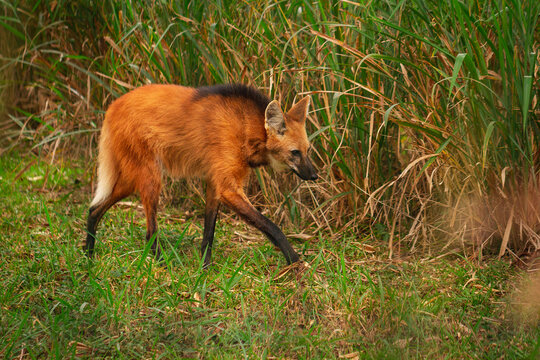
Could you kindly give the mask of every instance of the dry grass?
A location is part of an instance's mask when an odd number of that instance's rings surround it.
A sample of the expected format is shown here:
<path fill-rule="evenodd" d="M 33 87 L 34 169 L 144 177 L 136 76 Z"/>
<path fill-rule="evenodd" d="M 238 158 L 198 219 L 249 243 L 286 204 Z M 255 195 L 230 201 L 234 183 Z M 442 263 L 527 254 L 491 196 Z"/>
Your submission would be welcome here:
<path fill-rule="evenodd" d="M 521 262 L 520 258 L 533 254 L 540 249 L 540 239 L 538 235 L 540 228 L 540 193 L 534 181 L 531 181 L 527 187 L 514 188 L 509 186 L 506 190 L 499 189 L 499 191 L 488 196 L 484 195 L 469 196 L 463 195 L 459 198 L 456 204 L 445 213 L 448 220 L 446 229 L 449 233 L 460 234 L 456 236 L 467 245 L 475 245 L 480 257 L 482 252 L 500 257 L 508 253 L 517 262 Z"/>
<path fill-rule="evenodd" d="M 445 214 L 459 214 L 478 208 L 483 230 L 474 233 L 481 245 L 498 236 L 503 240 L 500 249 L 520 253 L 524 247 L 537 247 L 536 225 L 518 217 L 521 210 L 498 199 L 502 188 L 501 199 L 526 196 L 507 190 L 521 184 L 535 194 L 538 162 L 538 80 L 539 75 L 538 2 L 534 0 L 464 4 L 450 0 L 437 5 L 420 1 L 359 4 L 349 1 L 322 3 L 316 7 L 309 2 L 267 4 L 261 1 L 211 5 L 177 2 L 173 4 L 110 1 L 102 4 L 63 6 L 56 1 L 42 1 L 35 7 L 24 1 L 15 6 L 3 0 L 5 19 L 1 21 L 16 30 L 5 32 L 17 45 L 15 54 L 1 57 L 15 66 L 10 70 L 22 75 L 11 88 L 18 92 L 9 111 L 8 145 L 23 143 L 38 153 L 95 159 L 95 146 L 103 111 L 112 100 L 135 86 L 150 82 L 198 85 L 227 82 L 251 83 L 286 105 L 298 96 L 311 95 L 315 103 L 307 121 L 315 148 L 314 157 L 322 176 L 316 184 L 299 183 L 285 176 L 256 172 L 248 190 L 256 203 L 274 217 L 296 228 L 298 233 L 328 230 L 332 236 L 345 230 L 384 237 L 390 244 L 390 258 L 406 249 L 419 249 L 440 242 L 448 248 L 455 240 L 464 245 L 470 227 L 454 229 L 456 224 L 467 224 Z M 201 202 L 185 195 L 199 192 L 198 187 L 185 183 L 168 188 L 169 201 Z M 494 204 L 499 210 L 488 216 Z M 468 210 L 465 201 L 476 204 Z"/>

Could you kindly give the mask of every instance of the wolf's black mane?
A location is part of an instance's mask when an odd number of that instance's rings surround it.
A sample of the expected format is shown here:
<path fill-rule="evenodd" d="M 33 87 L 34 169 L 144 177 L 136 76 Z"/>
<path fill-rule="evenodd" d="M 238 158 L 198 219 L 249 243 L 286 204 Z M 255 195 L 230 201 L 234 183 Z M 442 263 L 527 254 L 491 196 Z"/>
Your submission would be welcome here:
<path fill-rule="evenodd" d="M 221 85 L 205 86 L 197 88 L 196 91 L 195 100 L 214 95 L 226 97 L 239 97 L 251 100 L 263 113 L 271 101 L 268 97 L 255 88 L 253 87 L 242 84 L 223 84 Z"/>

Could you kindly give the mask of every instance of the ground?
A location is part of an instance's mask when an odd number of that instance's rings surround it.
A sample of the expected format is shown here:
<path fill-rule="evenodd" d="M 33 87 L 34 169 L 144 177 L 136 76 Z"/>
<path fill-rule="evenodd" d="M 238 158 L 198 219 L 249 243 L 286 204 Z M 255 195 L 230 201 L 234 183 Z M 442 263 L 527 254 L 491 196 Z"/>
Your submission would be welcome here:
<path fill-rule="evenodd" d="M 159 218 L 160 234 L 165 256 L 165 266 L 154 261 L 144 240 L 144 218 L 137 199 L 131 198 L 109 211 L 99 228 L 95 260 L 89 261 L 81 250 L 88 204 L 90 200 L 89 169 L 82 161 L 45 161 L 12 153 L 2 155 L 0 166 L 1 221 L 0 262 L 0 356 L 4 358 L 260 358 L 404 358 L 489 359 L 538 358 L 540 351 L 540 331 L 538 325 L 538 307 L 532 306 L 525 316 L 518 311 L 523 301 L 519 287 L 526 274 L 504 259 L 469 259 L 459 253 L 432 253 L 389 259 L 387 243 L 373 234 L 342 234 L 339 240 L 321 233 L 291 241 L 302 255 L 303 263 L 288 267 L 280 253 L 264 238 L 229 214 L 223 215 L 217 227 L 213 267 L 204 271 L 199 254 L 202 209 L 192 209 L 186 217 L 185 210 L 162 205 Z"/>

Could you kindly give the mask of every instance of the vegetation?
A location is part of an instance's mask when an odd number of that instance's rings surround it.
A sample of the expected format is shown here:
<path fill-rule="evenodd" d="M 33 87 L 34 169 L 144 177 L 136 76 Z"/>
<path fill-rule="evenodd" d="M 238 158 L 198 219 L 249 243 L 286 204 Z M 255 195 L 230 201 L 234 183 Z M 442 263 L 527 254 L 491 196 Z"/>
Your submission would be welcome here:
<path fill-rule="evenodd" d="M 517 274 L 507 265 L 540 248 L 539 152 L 540 4 L 537 0 L 285 1 L 184 1 L 0 0 L 0 134 L 2 210 L 1 274 L 6 283 L 0 307 L 0 356 L 25 357 L 215 357 L 223 351 L 233 357 L 481 357 L 533 357 L 538 354 L 538 326 L 513 327 L 503 306 Z M 196 250 L 200 236 L 201 187 L 191 182 L 172 183 L 166 188 L 160 222 L 169 267 L 163 270 L 147 259 L 137 208 L 132 205 L 110 212 L 99 235 L 102 240 L 96 263 L 89 266 L 78 250 L 95 171 L 96 143 L 104 111 L 114 98 L 145 83 L 174 83 L 193 86 L 237 81 L 254 85 L 288 107 L 298 97 L 310 94 L 313 101 L 308 125 L 321 178 L 316 184 L 301 183 L 289 176 L 257 171 L 248 188 L 254 203 L 295 237 L 309 265 L 284 272 L 277 253 L 265 242 L 252 243 L 253 232 L 238 232 L 234 216 L 220 227 L 218 268 L 202 273 Z M 486 254 L 508 257 L 483 263 Z M 236 243 L 240 235 L 250 246 Z M 538 305 L 529 318 L 536 319 Z"/>
<path fill-rule="evenodd" d="M 3 289 L 0 295 L 0 358 L 68 358 L 232 358 L 481 358 L 537 358 L 540 351 L 540 330 L 508 306 L 513 293 L 520 295 L 516 303 L 535 301 L 516 293 L 517 270 L 504 261 L 493 261 L 481 267 L 457 254 L 428 259 L 404 258 L 389 262 L 387 243 L 349 234 L 336 241 L 324 233 L 309 241 L 294 242 L 308 264 L 286 269 L 282 257 L 263 236 L 250 231 L 233 217 L 227 216 L 218 223 L 214 266 L 205 272 L 200 257 L 201 217 L 187 217 L 176 208 L 165 208 L 160 217 L 161 236 L 167 267 L 162 267 L 153 261 L 144 240 L 144 218 L 141 207 L 127 203 L 110 211 L 102 226 L 95 262 L 89 262 L 79 251 L 87 205 L 82 162 L 59 165 L 37 162 L 23 171 L 27 158 L 3 157 L 0 164 L 2 204 L 0 268 Z"/>
<path fill-rule="evenodd" d="M 3 85 L 13 95 L 7 125 L 11 127 L 6 140 L 26 140 L 35 148 L 46 152 L 76 143 L 91 159 L 103 110 L 112 99 L 136 86 L 155 81 L 194 85 L 230 82 L 251 83 L 287 104 L 298 94 L 312 94 L 314 105 L 310 124 L 318 162 L 325 175 L 317 187 L 290 184 L 285 193 L 302 193 L 302 202 L 289 195 L 280 206 L 298 226 L 307 216 L 321 227 L 365 227 L 365 223 L 382 225 L 396 240 L 439 237 L 449 230 L 439 220 L 448 218 L 445 209 L 454 209 L 454 218 L 466 209 L 470 200 L 498 194 L 513 196 L 517 189 L 525 189 L 537 173 L 539 24 L 540 4 L 536 1 L 475 1 L 465 4 L 457 1 L 365 2 L 221 2 L 210 4 L 195 2 L 42 1 L 37 3 L 4 1 L 3 31 L 13 49 L 1 68 L 11 79 Z M 266 177 L 258 176 L 259 186 L 268 202 L 282 202 L 282 189 Z M 471 225 L 458 223 L 459 231 L 486 222 L 483 218 Z M 487 229 L 487 239 L 500 232 L 496 229 Z M 538 248 L 538 242 L 530 235 L 519 243 L 533 241 Z"/>

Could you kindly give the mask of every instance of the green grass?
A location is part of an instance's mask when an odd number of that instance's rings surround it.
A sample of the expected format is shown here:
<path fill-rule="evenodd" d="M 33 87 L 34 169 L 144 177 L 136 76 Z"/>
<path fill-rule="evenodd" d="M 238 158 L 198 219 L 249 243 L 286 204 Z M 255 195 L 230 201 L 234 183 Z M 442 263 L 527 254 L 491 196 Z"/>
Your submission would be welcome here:
<path fill-rule="evenodd" d="M 52 162 L 12 153 L 0 158 L 0 210 L 0 277 L 3 281 L 0 296 L 0 358 L 156 358 L 423 358 L 534 359 L 539 355 L 540 331 L 536 325 L 519 325 L 509 313 L 509 297 L 520 274 L 505 262 L 493 260 L 480 265 L 456 255 L 423 255 L 388 260 L 388 242 L 365 234 L 341 235 L 338 240 L 321 231 L 311 240 L 294 241 L 294 247 L 302 252 L 309 267 L 286 269 L 281 254 L 256 232 L 245 226 L 229 213 L 225 213 L 218 224 L 213 267 L 204 272 L 199 254 L 202 209 L 192 208 L 196 215 L 185 217 L 185 209 L 162 206 L 159 218 L 160 234 L 167 265 L 163 267 L 153 261 L 144 242 L 144 219 L 135 199 L 132 205 L 117 206 L 106 215 L 99 229 L 96 258 L 90 262 L 81 251 L 87 205 L 90 198 L 89 180 L 83 163 L 58 160 Z"/>
<path fill-rule="evenodd" d="M 538 219 L 526 215 L 538 213 L 538 206 L 520 207 L 538 194 L 539 88 L 540 1 L 536 0 L 459 0 L 307 1 L 174 1 L 0 0 L 0 279 L 0 357 L 9 358 L 200 358 L 427 358 L 539 358 L 539 324 L 508 309 L 519 308 L 519 272 L 505 261 L 481 260 L 482 250 L 466 246 L 470 239 L 503 241 L 515 253 L 538 248 Z M 161 267 L 148 256 L 142 212 L 135 201 L 111 209 L 99 228 L 96 260 L 89 263 L 80 250 L 95 163 L 96 140 L 104 112 L 110 102 L 133 87 L 153 82 L 196 86 L 224 82 L 250 83 L 288 107 L 296 98 L 310 93 L 313 103 L 307 122 L 321 179 L 310 185 L 260 170 L 247 189 L 257 203 L 289 233 L 311 233 L 315 237 L 293 243 L 310 267 L 290 269 L 285 274 L 283 257 L 264 238 L 226 212 L 218 226 L 213 269 L 202 271 L 199 253 L 202 201 L 183 184 L 166 188 L 158 222 L 167 268 Z M 40 157 L 15 155 L 21 148 Z M 180 206 L 168 205 L 173 196 Z"/>

